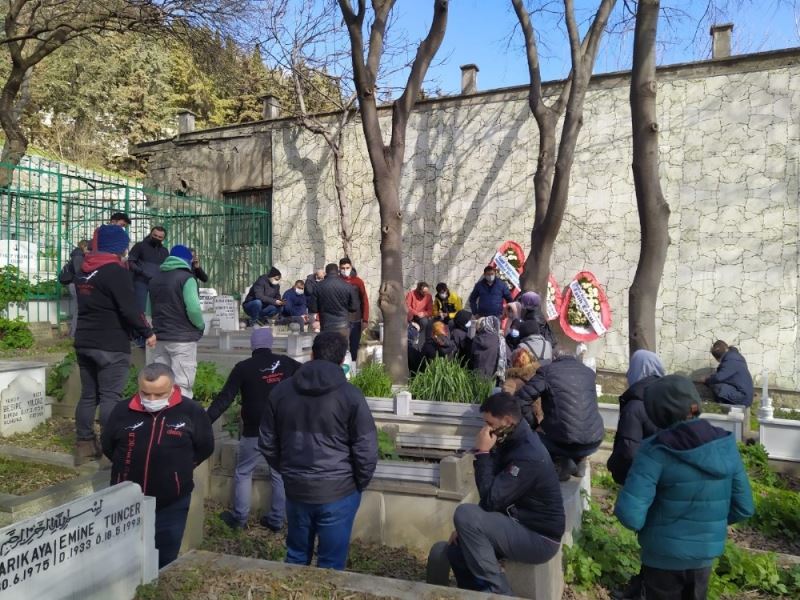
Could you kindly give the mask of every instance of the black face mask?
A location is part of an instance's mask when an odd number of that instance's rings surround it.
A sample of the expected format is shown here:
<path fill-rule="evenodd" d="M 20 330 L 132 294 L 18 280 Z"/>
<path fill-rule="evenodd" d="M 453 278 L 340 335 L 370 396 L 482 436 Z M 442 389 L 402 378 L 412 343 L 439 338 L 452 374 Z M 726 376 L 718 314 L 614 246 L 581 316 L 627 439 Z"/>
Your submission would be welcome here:
<path fill-rule="evenodd" d="M 490 432 L 497 438 L 497 445 L 502 445 L 508 439 L 515 429 L 516 425 L 512 424 L 507 426 L 497 428 Z"/>
<path fill-rule="evenodd" d="M 156 248 L 161 247 L 163 242 L 152 237 L 149 237 L 149 241 L 150 245 Z"/>

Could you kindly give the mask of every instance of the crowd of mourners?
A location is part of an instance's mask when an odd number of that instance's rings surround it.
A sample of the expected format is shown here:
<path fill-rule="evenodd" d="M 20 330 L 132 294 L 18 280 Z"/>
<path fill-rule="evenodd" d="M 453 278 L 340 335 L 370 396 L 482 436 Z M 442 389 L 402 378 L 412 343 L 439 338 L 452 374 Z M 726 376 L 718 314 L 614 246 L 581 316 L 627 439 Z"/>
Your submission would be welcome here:
<path fill-rule="evenodd" d="M 72 330 L 83 389 L 76 411 L 77 459 L 106 458 L 111 484 L 132 481 L 156 499 L 155 540 L 161 567 L 177 558 L 194 487 L 193 470 L 214 452 L 213 424 L 240 398 L 241 433 L 234 475 L 233 504 L 219 516 L 232 530 L 250 527 L 252 476 L 260 462 L 268 462 L 271 482 L 270 505 L 259 524 L 277 533 L 286 527 L 287 562 L 345 569 L 354 519 L 378 463 L 377 429 L 364 395 L 347 380 L 343 368 L 348 352 L 355 363 L 363 329 L 370 322 L 367 289 L 347 257 L 318 270 L 280 294 L 281 271 L 273 267 L 255 281 L 241 301 L 250 329 L 251 356 L 237 363 L 207 410 L 192 400 L 198 341 L 205 331 L 197 283 L 207 278 L 194 251 L 181 243 L 165 248 L 166 229 L 157 226 L 128 252 L 127 215 L 118 213 L 77 248 L 60 278 L 69 285 L 77 306 Z M 479 503 L 458 505 L 446 555 L 460 588 L 512 594 L 501 559 L 538 565 L 557 555 L 566 526 L 561 483 L 585 475 L 588 458 L 600 447 L 605 431 L 598 407 L 596 372 L 573 353 L 561 349 L 543 314 L 540 295 L 525 290 L 515 296 L 489 265 L 465 302 L 445 283 L 438 283 L 433 297 L 424 281 L 406 294 L 409 364 L 412 372 L 422 371 L 436 356 L 457 360 L 495 383 L 496 391 L 479 406 L 484 423 L 472 449 Z M 620 418 L 607 468 L 621 487 L 614 512 L 623 524 L 639 533 L 642 569 L 622 595 L 627 598 L 705 598 L 712 561 L 723 552 L 728 526 L 753 514 L 752 494 L 733 436 L 700 418 L 701 403 L 695 383 L 680 375 L 669 375 L 656 353 L 640 349 L 631 356 L 625 392 L 620 396 Z M 754 386 L 743 355 L 720 339 L 710 349 L 720 366 L 705 382 L 718 402 L 750 406 Z M 273 351 L 273 325 L 282 322 L 317 331 L 310 360 L 303 364 Z M 132 345 L 147 346 L 150 361 L 138 374 L 138 391 L 130 398 L 122 398 L 130 366 Z M 99 407 L 99 437 L 94 415 Z"/>

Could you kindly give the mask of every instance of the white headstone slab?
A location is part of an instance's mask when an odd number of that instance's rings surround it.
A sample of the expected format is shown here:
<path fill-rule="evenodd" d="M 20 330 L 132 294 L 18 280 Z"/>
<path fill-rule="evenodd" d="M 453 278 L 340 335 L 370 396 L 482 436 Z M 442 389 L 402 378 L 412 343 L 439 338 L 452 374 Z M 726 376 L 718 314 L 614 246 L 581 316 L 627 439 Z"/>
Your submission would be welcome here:
<path fill-rule="evenodd" d="M 214 312 L 214 301 L 217 296 L 216 290 L 212 288 L 199 288 L 199 294 L 201 309 L 204 312 Z"/>
<path fill-rule="evenodd" d="M 218 296 L 214 300 L 214 311 L 219 323 L 219 328 L 223 331 L 239 331 L 239 303 L 231 296 L 222 295 Z"/>
<path fill-rule="evenodd" d="M 49 418 L 51 407 L 45 402 L 45 387 L 43 381 L 39 381 L 24 373 L 17 376 L 0 394 L 0 436 L 4 437 L 18 433 L 29 432 L 35 427 Z"/>
<path fill-rule="evenodd" d="M 152 581 L 158 574 L 158 554 L 155 548 L 155 498 L 144 497 L 138 484 L 125 482 L 66 504 L 0 530 L 0 597 L 58 600 L 66 599 L 85 600 L 128 599 L 134 597 L 137 585 Z"/>

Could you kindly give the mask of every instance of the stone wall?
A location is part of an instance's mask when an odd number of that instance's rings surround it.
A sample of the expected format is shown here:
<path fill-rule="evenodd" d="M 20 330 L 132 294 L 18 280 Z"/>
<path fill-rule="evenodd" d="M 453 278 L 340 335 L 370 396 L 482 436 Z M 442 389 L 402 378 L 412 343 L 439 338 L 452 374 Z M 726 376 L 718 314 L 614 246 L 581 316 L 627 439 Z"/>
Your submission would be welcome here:
<path fill-rule="evenodd" d="M 692 371 L 714 365 L 707 348 L 719 337 L 740 347 L 758 381 L 762 368 L 770 368 L 770 384 L 800 390 L 798 313 L 800 290 L 800 239 L 798 181 L 800 174 L 800 126 L 790 107 L 800 105 L 800 51 L 785 51 L 660 69 L 658 93 L 662 186 L 671 207 L 670 245 L 658 310 L 659 352 L 670 369 Z M 532 181 L 538 147 L 536 126 L 528 108 L 524 87 L 421 103 L 410 120 L 401 195 L 405 202 L 405 275 L 408 288 L 417 280 L 444 281 L 466 297 L 499 243 L 512 238 L 527 247 L 533 218 Z M 256 187 L 253 171 L 270 172 L 273 189 L 274 259 L 287 280 L 306 275 L 314 267 L 341 255 L 329 153 L 320 139 L 294 127 L 288 119 L 273 122 L 188 134 L 178 146 L 172 141 L 142 146 L 138 152 L 152 157 L 159 169 L 150 172 L 155 184 L 170 187 L 178 173 L 193 182 L 194 191 L 209 196 L 227 189 L 219 183 L 224 173 L 242 187 Z M 639 248 L 639 229 L 632 176 L 628 79 L 624 73 L 596 77 L 587 96 L 585 117 L 572 175 L 569 204 L 554 254 L 553 273 L 562 286 L 579 270 L 592 270 L 606 287 L 613 311 L 613 325 L 605 338 L 591 345 L 599 366 L 624 371 L 627 365 L 627 290 L 635 271 Z M 357 121 L 346 130 L 346 181 L 357 219 L 353 261 L 375 301 L 380 274 L 378 216 L 366 150 Z M 209 159 L 209 147 L 216 146 L 216 156 L 241 146 L 242 134 L 264 139 L 269 130 L 271 149 L 256 143 L 248 171 L 239 171 L 236 163 Z M 391 112 L 385 111 L 383 125 L 389 130 Z"/>

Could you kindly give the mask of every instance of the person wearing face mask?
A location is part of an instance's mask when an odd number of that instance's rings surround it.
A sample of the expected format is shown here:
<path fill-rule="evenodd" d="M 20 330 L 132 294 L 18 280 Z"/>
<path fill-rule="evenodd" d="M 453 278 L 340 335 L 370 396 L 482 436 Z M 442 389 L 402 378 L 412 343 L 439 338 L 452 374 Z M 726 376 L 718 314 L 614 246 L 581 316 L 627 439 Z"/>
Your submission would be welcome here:
<path fill-rule="evenodd" d="M 485 425 L 476 437 L 474 467 L 476 484 L 480 499 L 479 504 L 460 504 L 454 512 L 454 530 L 445 550 L 459 588 L 512 596 L 512 590 L 497 557 L 501 556 L 508 560 L 532 564 L 544 564 L 557 554 L 565 528 L 565 516 L 560 486 L 546 449 L 521 416 L 519 403 L 508 393 L 497 393 L 485 400 L 480 409 Z"/>
<path fill-rule="evenodd" d="M 324 280 L 315 285 L 312 303 L 319 312 L 320 323 L 322 332 L 335 331 L 349 341 L 350 337 L 350 315 L 359 310 L 359 299 L 356 287 L 346 282 L 340 274 L 339 268 L 336 263 L 328 263 L 326 267 Z"/>
<path fill-rule="evenodd" d="M 339 262 L 340 275 L 344 281 L 355 287 L 358 293 L 359 303 L 358 309 L 351 312 L 350 318 L 349 350 L 353 363 L 357 360 L 358 351 L 360 344 L 362 331 L 367 328 L 369 321 L 369 300 L 364 281 L 356 275 L 352 266 L 352 262 L 348 257 L 344 257 Z"/>
<path fill-rule="evenodd" d="M 497 279 L 495 268 L 490 265 L 484 268 L 484 274 L 482 279 L 476 283 L 469 297 L 470 310 L 477 317 L 493 316 L 499 319 L 503 316 L 503 302 L 512 302 L 513 298 L 507 284 L 501 280 Z"/>
<path fill-rule="evenodd" d="M 405 302 L 407 310 L 407 322 L 414 322 L 418 324 L 423 332 L 427 330 L 427 327 L 433 315 L 433 301 L 430 293 L 428 284 L 424 281 L 420 281 L 413 290 L 407 292 L 405 298 Z"/>
<path fill-rule="evenodd" d="M 127 233 L 123 228 L 115 225 L 103 225 L 94 233 L 95 250 L 87 252 L 74 279 L 76 290 L 78 313 L 74 344 L 80 373 L 81 394 L 75 410 L 76 447 L 75 452 L 77 464 L 100 456 L 100 446 L 95 437 L 94 429 L 95 415 L 99 406 L 99 420 L 102 428 L 115 406 L 120 403 L 127 378 L 131 359 L 131 337 L 139 337 L 146 340 L 148 347 L 155 347 L 156 337 L 147 319 L 136 303 L 130 274 L 122 264 L 122 258 L 127 250 L 129 241 Z"/>
<path fill-rule="evenodd" d="M 111 484 L 129 481 L 139 484 L 144 494 L 156 499 L 155 545 L 159 553 L 159 568 L 163 568 L 177 557 L 184 531 L 194 485 L 193 470 L 213 453 L 214 435 L 211 423 L 204 409 L 196 402 L 183 396 L 172 371 L 166 364 L 154 363 L 142 368 L 138 378 L 138 391 L 129 402 L 117 404 L 102 432 L 102 447 L 104 455 L 111 461 Z"/>
<path fill-rule="evenodd" d="M 286 291 L 283 296 L 283 322 L 288 323 L 298 323 L 302 328 L 308 320 L 308 299 L 305 294 L 304 285 L 303 280 L 296 280 L 293 287 Z"/>
<path fill-rule="evenodd" d="M 452 326 L 450 330 L 450 335 L 455 347 L 455 352 L 456 356 L 463 364 L 467 364 L 470 359 L 472 351 L 472 339 L 470 336 L 470 331 L 472 324 L 472 313 L 468 310 L 463 310 L 458 311 L 452 321 Z"/>
<path fill-rule="evenodd" d="M 281 298 L 280 287 L 281 273 L 274 265 L 267 273 L 259 277 L 252 285 L 242 304 L 243 310 L 249 316 L 248 327 L 277 317 L 280 312 L 284 302 Z"/>
<path fill-rule="evenodd" d="M 166 229 L 161 226 L 155 226 L 151 230 L 149 235 L 143 240 L 135 244 L 129 253 L 127 263 L 133 277 L 136 300 L 142 312 L 146 311 L 150 280 L 158 273 L 161 265 L 169 256 L 169 252 L 163 244 L 166 237 Z"/>
<path fill-rule="evenodd" d="M 460 297 L 454 292 L 449 289 L 446 283 L 441 282 L 436 285 L 436 295 L 433 301 L 433 316 L 440 319 L 448 325 L 451 320 L 455 318 L 456 314 L 463 309 L 463 303 Z"/>

